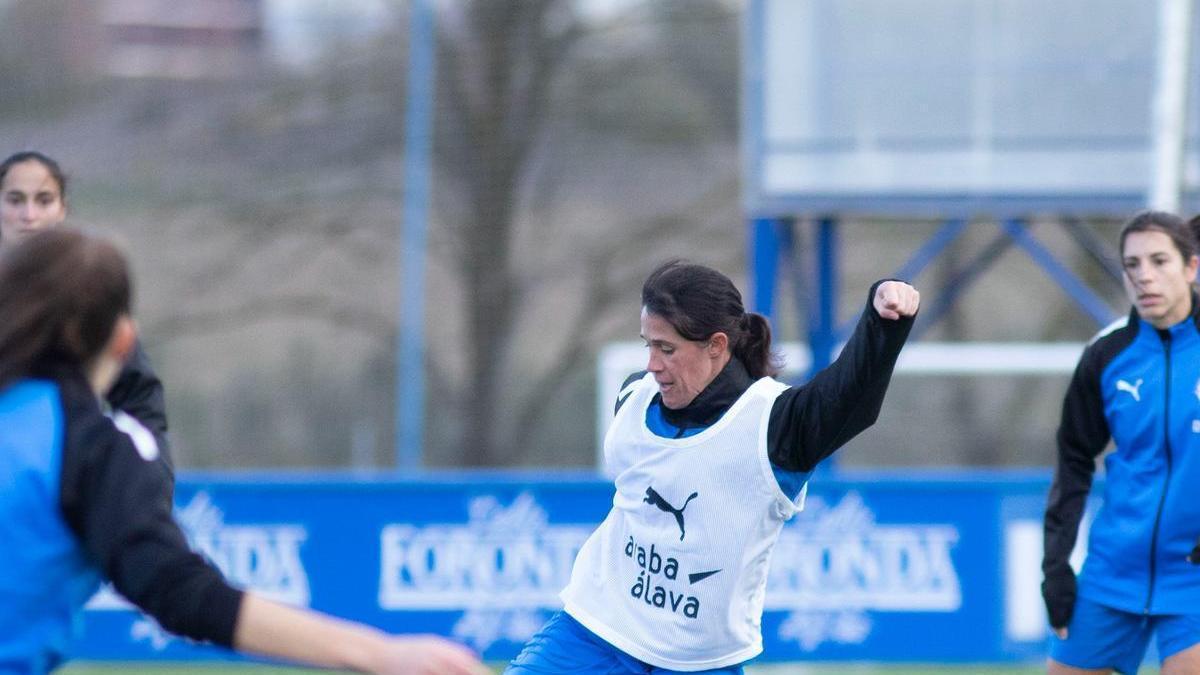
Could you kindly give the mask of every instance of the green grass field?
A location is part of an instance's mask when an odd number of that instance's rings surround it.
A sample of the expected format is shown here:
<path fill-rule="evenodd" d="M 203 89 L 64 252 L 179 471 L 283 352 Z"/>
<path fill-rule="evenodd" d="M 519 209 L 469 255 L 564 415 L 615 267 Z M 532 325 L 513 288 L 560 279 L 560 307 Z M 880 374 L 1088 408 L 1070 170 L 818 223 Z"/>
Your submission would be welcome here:
<path fill-rule="evenodd" d="M 746 667 L 746 675 L 1041 675 L 1045 673 L 1045 666 L 1024 664 L 1004 666 L 985 664 L 948 665 L 932 664 L 915 664 L 895 665 L 856 663 L 831 664 L 783 663 L 755 665 Z M 61 675 L 227 675 L 310 675 L 316 671 L 310 669 L 231 663 L 216 663 L 204 665 L 173 663 L 79 663 L 71 664 L 55 672 Z M 1158 668 L 1141 668 L 1138 675 L 1158 675 Z M 497 675 L 503 670 L 504 664 L 490 663 Z"/>

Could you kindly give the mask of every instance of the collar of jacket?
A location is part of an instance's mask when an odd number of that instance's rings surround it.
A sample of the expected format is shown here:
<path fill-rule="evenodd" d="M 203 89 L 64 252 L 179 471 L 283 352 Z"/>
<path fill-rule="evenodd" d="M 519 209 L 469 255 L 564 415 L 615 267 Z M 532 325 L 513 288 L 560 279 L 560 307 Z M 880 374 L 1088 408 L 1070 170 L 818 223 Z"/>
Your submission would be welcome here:
<path fill-rule="evenodd" d="M 731 358 L 729 362 L 707 387 L 687 406 L 681 409 L 673 410 L 661 405 L 661 394 L 656 394 L 655 401 L 661 407 L 664 419 L 673 426 L 682 429 L 711 426 L 754 382 L 743 364 L 736 358 Z"/>

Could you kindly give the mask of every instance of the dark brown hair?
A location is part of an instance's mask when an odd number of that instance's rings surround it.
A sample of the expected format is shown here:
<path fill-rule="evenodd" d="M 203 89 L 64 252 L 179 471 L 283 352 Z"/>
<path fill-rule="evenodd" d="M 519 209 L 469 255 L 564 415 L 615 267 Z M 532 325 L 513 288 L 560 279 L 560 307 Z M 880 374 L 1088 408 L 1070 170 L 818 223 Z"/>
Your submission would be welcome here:
<path fill-rule="evenodd" d="M 69 228 L 52 228 L 32 234 L 0 252 L 0 388 L 16 379 L 29 375 L 34 368 L 52 362 L 87 367 L 108 342 L 118 318 L 130 312 L 130 279 L 125 258 L 113 244 Z"/>
<path fill-rule="evenodd" d="M 57 184 L 60 198 L 65 202 L 67 187 L 67 178 L 56 161 L 44 154 L 36 151 L 23 151 L 12 154 L 0 163 L 0 184 L 1 186 L 9 171 L 14 165 L 31 161 L 41 164 L 50 174 Z"/>
<path fill-rule="evenodd" d="M 1197 244 L 1196 235 L 1191 225 L 1178 216 L 1167 212 L 1157 211 L 1145 211 L 1136 215 L 1124 225 L 1120 233 L 1119 246 L 1120 255 L 1124 256 L 1124 246 L 1128 235 L 1137 232 L 1157 231 L 1167 235 L 1180 253 L 1185 265 L 1193 255 L 1197 255 Z"/>
<path fill-rule="evenodd" d="M 1187 222 L 1188 227 L 1192 233 L 1193 239 L 1197 241 L 1198 246 L 1200 246 L 1200 214 L 1192 216 Z"/>
<path fill-rule="evenodd" d="M 720 272 L 705 266 L 672 259 L 661 265 L 651 273 L 643 285 L 642 304 L 648 313 L 663 317 L 683 338 L 694 341 L 707 341 L 714 333 L 723 332 L 728 336 L 731 352 L 746 368 L 752 377 L 774 376 L 780 369 L 779 360 L 771 350 L 771 329 L 765 317 L 753 312 L 745 312 L 741 295 L 730 279 Z"/>

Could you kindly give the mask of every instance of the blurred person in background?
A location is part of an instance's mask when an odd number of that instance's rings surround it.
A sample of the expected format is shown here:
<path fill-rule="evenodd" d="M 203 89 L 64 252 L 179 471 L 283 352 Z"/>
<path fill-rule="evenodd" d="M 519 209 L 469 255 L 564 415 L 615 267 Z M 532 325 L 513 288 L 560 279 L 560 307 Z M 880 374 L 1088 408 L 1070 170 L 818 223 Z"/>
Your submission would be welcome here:
<path fill-rule="evenodd" d="M 318 666 L 377 673 L 478 674 L 489 673 L 466 648 L 432 636 L 393 637 L 368 627 L 276 603 L 228 585 L 219 571 L 190 549 L 168 508 L 171 483 L 155 463 L 158 449 L 152 436 L 139 427 L 128 428 L 124 414 L 104 416 L 98 400 L 114 381 L 135 345 L 135 327 L 130 315 L 130 282 L 124 257 L 110 244 L 67 228 L 54 228 L 30 235 L 0 252 L 0 375 L 0 627 L 0 673 L 41 674 L 58 667 L 68 651 L 84 605 L 104 578 L 171 632 L 239 650 Z"/>
<path fill-rule="evenodd" d="M 778 371 L 766 318 L 745 311 L 739 291 L 725 275 L 707 267 L 675 261 L 660 266 L 645 280 L 641 301 L 641 335 L 649 350 L 647 371 L 629 377 L 618 396 L 616 414 L 604 442 L 605 471 L 615 478 L 614 507 L 578 553 L 568 586 L 563 592 L 564 610 L 553 615 L 509 667 L 506 673 L 743 673 L 743 663 L 762 652 L 760 625 L 770 554 L 784 523 L 802 508 L 809 477 L 819 462 L 876 421 L 896 361 L 919 307 L 919 293 L 905 282 L 882 281 L 873 285 L 857 329 L 835 362 L 804 385 L 792 388 L 772 378 Z"/>
<path fill-rule="evenodd" d="M 1133 306 L 1126 320 L 1104 329 L 1084 350 L 1065 396 L 1057 439 L 1057 465 L 1046 508 L 1044 529 L 1043 594 L 1053 632 L 1048 670 L 1053 675 L 1088 673 L 1135 673 L 1154 635 L 1165 675 L 1200 674 L 1200 552 L 1195 548 L 1200 529 L 1200 503 L 1195 494 L 1200 481 L 1200 325 L 1193 287 L 1199 264 L 1196 240 L 1189 225 L 1173 214 L 1146 211 L 1124 224 L 1119 240 L 1126 293 Z M 1091 526 L 1086 559 L 1078 579 L 1069 563 L 1098 458 L 1112 439 L 1116 447 L 1105 459 L 1106 477 L 1102 505 Z"/>
<path fill-rule="evenodd" d="M 65 193 L 66 179 L 57 162 L 41 153 L 32 151 L 14 153 L 0 163 L 0 183 L 2 198 L 0 205 L 0 240 L 14 241 L 22 235 L 61 224 L 67 216 L 67 210 Z"/>
<path fill-rule="evenodd" d="M 37 151 L 24 151 L 13 154 L 0 163 L 0 249 L 10 246 L 29 234 L 62 224 L 68 215 L 66 195 L 67 179 L 59 164 L 53 159 Z M 160 464 L 169 475 L 173 475 L 173 464 L 167 442 L 167 422 L 163 387 L 139 342 L 106 399 L 111 409 L 125 412 L 154 434 L 160 450 Z"/>

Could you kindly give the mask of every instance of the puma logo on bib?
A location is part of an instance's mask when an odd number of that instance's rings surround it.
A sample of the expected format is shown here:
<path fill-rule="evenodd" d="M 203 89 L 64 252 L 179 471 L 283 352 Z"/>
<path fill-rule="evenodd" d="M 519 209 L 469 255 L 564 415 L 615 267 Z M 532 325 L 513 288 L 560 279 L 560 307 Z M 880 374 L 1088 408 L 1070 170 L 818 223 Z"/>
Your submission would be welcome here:
<path fill-rule="evenodd" d="M 681 531 L 680 540 L 684 540 L 685 532 L 684 516 L 683 513 L 690 501 L 698 496 L 698 492 L 693 492 L 684 502 L 680 508 L 676 509 L 651 487 L 647 487 L 646 491 L 646 495 L 643 501 L 654 505 L 663 511 L 673 514 Z"/>

